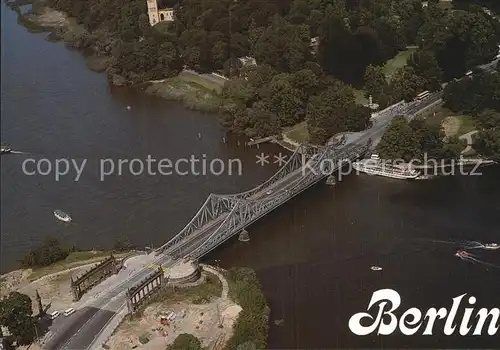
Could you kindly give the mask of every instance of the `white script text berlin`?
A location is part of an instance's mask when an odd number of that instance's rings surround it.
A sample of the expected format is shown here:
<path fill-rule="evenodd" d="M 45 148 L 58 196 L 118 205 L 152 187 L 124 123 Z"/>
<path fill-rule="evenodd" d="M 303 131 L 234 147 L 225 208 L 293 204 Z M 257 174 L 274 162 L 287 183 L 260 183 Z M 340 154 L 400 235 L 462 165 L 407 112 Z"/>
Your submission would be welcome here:
<path fill-rule="evenodd" d="M 401 304 L 401 298 L 397 291 L 390 289 L 382 289 L 373 293 L 367 311 L 375 311 L 375 304 L 378 304 L 378 310 L 375 316 L 367 312 L 355 313 L 349 320 L 349 328 L 355 335 L 369 335 L 376 331 L 376 335 L 389 335 L 395 332 L 407 335 L 413 335 L 418 332 L 422 335 L 433 335 L 436 327 L 441 328 L 444 335 L 472 335 L 476 336 L 485 335 L 493 336 L 498 332 L 500 319 L 500 309 L 496 307 L 491 309 L 481 308 L 474 314 L 474 308 L 467 307 L 459 314 L 463 314 L 461 321 L 455 320 L 465 294 L 455 297 L 449 311 L 445 307 L 428 309 L 425 315 L 417 308 L 413 307 L 405 311 L 398 320 L 397 316 L 393 313 Z M 475 296 L 470 296 L 467 301 L 470 306 L 475 304 L 476 300 Z M 483 328 L 487 324 L 486 331 L 483 335 Z"/>

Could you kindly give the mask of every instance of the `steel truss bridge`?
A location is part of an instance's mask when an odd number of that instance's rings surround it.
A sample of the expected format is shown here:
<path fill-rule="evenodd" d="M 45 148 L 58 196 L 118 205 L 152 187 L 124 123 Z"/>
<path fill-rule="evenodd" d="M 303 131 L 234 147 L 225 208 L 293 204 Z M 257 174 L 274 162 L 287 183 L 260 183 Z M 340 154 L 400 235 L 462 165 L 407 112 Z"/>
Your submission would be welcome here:
<path fill-rule="evenodd" d="M 172 257 L 176 260 L 181 257 L 200 258 L 259 219 L 343 166 L 363 156 L 371 146 L 371 138 L 363 142 L 339 148 L 335 145 L 329 145 L 321 148 L 302 145 L 293 154 L 282 168 L 264 183 L 248 191 L 236 194 L 224 195 L 210 194 L 205 202 L 189 223 L 174 237 L 161 247 L 157 249 L 157 253 L 162 253 Z"/>
<path fill-rule="evenodd" d="M 243 230 L 254 222 L 348 163 L 364 155 L 371 146 L 371 140 L 365 136 L 353 143 L 340 148 L 335 145 L 320 147 L 301 145 L 293 154 L 282 168 L 268 180 L 262 184 L 248 191 L 236 194 L 222 195 L 210 194 L 203 205 L 189 223 L 175 236 L 162 246 L 156 250 L 156 254 L 164 254 L 171 257 L 175 260 L 184 257 L 200 258 Z M 392 118 L 397 115 L 404 115 L 410 120 L 427 107 L 440 102 L 443 95 L 443 90 L 432 93 L 423 101 L 406 103 L 402 101 L 378 113 L 379 116 Z M 479 67 L 485 71 L 492 72 L 497 64 L 498 59 Z"/>

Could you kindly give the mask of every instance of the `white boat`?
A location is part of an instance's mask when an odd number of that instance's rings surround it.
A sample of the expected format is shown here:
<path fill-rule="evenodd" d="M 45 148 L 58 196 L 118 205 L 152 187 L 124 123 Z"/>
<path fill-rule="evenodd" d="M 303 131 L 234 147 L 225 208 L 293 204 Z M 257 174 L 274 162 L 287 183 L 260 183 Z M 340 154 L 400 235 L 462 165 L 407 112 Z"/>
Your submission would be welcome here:
<path fill-rule="evenodd" d="M 9 153 L 13 150 L 9 147 L 5 146 L 1 146 L 1 154 L 4 154 Z"/>
<path fill-rule="evenodd" d="M 499 245 L 495 243 L 490 243 L 488 244 L 484 244 L 483 247 L 484 249 L 493 250 L 500 249 L 500 245 Z"/>
<path fill-rule="evenodd" d="M 383 269 L 381 267 L 377 266 L 371 266 L 371 270 L 376 271 L 380 271 Z"/>
<path fill-rule="evenodd" d="M 72 219 L 69 215 L 58 209 L 56 210 L 54 210 L 54 216 L 58 219 L 65 222 L 69 222 L 73 220 Z"/>
<path fill-rule="evenodd" d="M 378 155 L 373 154 L 370 159 L 366 159 L 353 163 L 352 165 L 355 170 L 371 175 L 376 175 L 388 177 L 398 179 L 414 179 L 418 178 L 421 174 L 417 171 L 413 169 L 408 166 L 402 165 L 396 165 L 385 163 L 380 159 Z"/>

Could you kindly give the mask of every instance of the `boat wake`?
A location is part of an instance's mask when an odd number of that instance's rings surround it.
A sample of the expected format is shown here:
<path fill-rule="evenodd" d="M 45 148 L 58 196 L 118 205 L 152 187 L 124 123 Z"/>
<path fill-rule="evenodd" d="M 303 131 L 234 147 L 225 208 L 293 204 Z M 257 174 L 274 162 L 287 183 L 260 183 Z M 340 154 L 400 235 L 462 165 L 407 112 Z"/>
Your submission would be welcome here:
<path fill-rule="evenodd" d="M 478 257 L 471 254 L 463 251 L 460 251 L 454 254 L 462 260 L 470 262 L 477 264 L 480 264 L 489 267 L 500 269 L 500 265 L 498 265 L 491 263 L 478 259 Z"/>
<path fill-rule="evenodd" d="M 465 241 L 455 240 L 451 240 L 449 241 L 445 240 L 423 239 L 419 239 L 419 240 L 433 243 L 450 244 L 454 245 L 467 250 L 476 249 L 493 250 L 500 249 L 500 245 L 498 245 L 494 243 L 485 244 L 481 242 L 475 241 L 463 240 Z"/>

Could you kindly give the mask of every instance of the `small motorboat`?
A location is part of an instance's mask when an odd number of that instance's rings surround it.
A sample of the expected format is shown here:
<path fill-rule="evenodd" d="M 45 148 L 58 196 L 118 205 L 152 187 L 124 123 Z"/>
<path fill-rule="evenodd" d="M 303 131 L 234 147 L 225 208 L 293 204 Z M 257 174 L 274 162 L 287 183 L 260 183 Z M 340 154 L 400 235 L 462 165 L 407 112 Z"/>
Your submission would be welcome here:
<path fill-rule="evenodd" d="M 495 243 L 488 243 L 490 244 L 485 244 L 484 243 L 483 248 L 489 250 L 493 250 L 500 249 L 500 245 L 499 245 Z"/>
<path fill-rule="evenodd" d="M 381 267 L 377 266 L 371 266 L 371 270 L 374 271 L 381 271 L 382 269 Z"/>
<path fill-rule="evenodd" d="M 471 254 L 470 254 L 464 250 L 457 250 L 457 253 L 456 251 L 455 256 L 462 258 L 466 258 L 471 256 Z"/>
<path fill-rule="evenodd" d="M 9 153 L 13 150 L 10 147 L 6 146 L 1 146 L 0 150 L 1 152 L 1 154 L 4 154 Z"/>
<path fill-rule="evenodd" d="M 72 220 L 72 219 L 69 215 L 58 209 L 56 210 L 54 210 L 54 216 L 58 219 L 64 222 L 71 222 Z"/>

